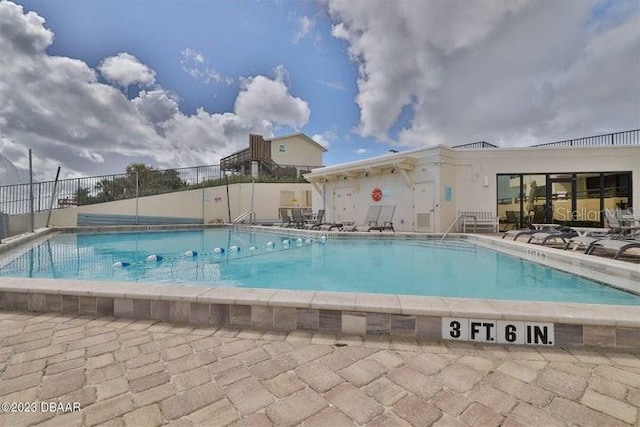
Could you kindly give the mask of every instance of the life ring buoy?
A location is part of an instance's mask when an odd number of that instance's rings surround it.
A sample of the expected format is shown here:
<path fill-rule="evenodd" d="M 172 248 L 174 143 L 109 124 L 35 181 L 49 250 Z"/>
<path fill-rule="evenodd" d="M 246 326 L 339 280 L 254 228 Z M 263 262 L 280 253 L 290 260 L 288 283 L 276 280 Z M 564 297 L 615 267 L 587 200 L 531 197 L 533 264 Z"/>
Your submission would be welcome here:
<path fill-rule="evenodd" d="M 371 196 L 372 200 L 376 201 L 376 202 L 381 200 L 382 198 L 382 191 L 380 188 L 376 187 L 372 190 Z"/>

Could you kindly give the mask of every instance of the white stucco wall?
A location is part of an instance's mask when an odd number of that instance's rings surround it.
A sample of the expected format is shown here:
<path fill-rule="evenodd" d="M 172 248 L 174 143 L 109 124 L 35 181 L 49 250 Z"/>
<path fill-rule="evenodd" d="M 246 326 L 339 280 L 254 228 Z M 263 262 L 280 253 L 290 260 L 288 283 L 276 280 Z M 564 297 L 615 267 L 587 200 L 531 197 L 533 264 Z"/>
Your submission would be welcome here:
<path fill-rule="evenodd" d="M 636 211 L 640 211 L 640 147 L 629 147 L 541 148 L 491 149 L 460 151 L 456 152 L 456 173 L 459 198 L 457 204 L 459 210 L 474 206 L 481 210 L 495 211 L 497 195 L 496 174 L 587 172 L 610 172 L 631 171 L 633 179 L 632 195 Z M 484 176 L 488 177 L 488 187 L 484 187 Z"/>
<path fill-rule="evenodd" d="M 455 219 L 458 211 L 463 210 L 487 211 L 496 214 L 497 202 L 497 174 L 589 172 L 609 172 L 632 171 L 632 197 L 635 211 L 640 211 L 640 146 L 625 147 L 549 148 L 513 148 L 454 150 L 448 147 L 440 146 L 434 148 L 410 152 L 410 156 L 419 159 L 412 171 L 407 172 L 411 185 L 398 173 L 390 174 L 388 169 L 383 173 L 365 177 L 360 173 L 355 176 L 349 176 L 349 169 L 363 170 L 363 161 L 327 168 L 328 182 L 321 184 L 325 190 L 324 201 L 329 221 L 335 221 L 335 208 L 334 193 L 339 189 L 350 185 L 355 189 L 353 198 L 356 224 L 362 222 L 369 206 L 376 203 L 371 198 L 371 191 L 376 186 L 383 189 L 383 198 L 378 204 L 395 204 L 397 208 L 393 223 L 397 231 L 414 231 L 415 216 L 413 195 L 415 184 L 434 182 L 433 219 L 433 232 L 445 232 Z M 446 189 L 449 185 L 451 189 L 451 201 L 446 200 Z M 322 174 L 323 169 L 318 169 L 313 174 Z M 334 177 L 345 175 L 348 179 Z"/>

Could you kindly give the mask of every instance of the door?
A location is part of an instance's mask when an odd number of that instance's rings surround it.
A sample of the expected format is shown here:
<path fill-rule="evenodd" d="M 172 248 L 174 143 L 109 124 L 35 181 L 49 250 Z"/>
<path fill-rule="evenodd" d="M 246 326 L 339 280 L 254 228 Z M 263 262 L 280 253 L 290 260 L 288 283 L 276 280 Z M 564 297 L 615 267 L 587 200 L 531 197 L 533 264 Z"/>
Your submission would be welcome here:
<path fill-rule="evenodd" d="M 576 218 L 575 176 L 571 174 L 551 174 L 549 177 L 549 183 L 546 196 L 548 209 L 547 214 L 547 222 L 565 224 L 570 223 L 576 220 Z"/>
<path fill-rule="evenodd" d="M 433 227 L 435 211 L 434 210 L 434 183 L 422 183 L 420 184 L 415 184 L 413 188 L 414 210 L 414 231 L 427 232 L 433 232 Z"/>
<path fill-rule="evenodd" d="M 347 223 L 355 221 L 355 189 L 352 187 L 335 188 L 333 195 L 334 217 L 333 221 L 337 223 Z"/>

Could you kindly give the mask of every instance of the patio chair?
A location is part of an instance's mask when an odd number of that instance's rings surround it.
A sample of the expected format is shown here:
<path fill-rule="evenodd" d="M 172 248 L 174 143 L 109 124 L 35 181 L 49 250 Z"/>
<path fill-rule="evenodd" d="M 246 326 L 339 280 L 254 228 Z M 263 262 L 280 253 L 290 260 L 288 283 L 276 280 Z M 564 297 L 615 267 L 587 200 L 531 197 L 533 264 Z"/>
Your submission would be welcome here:
<path fill-rule="evenodd" d="M 291 209 L 292 213 L 292 220 L 291 224 L 297 228 L 303 228 L 304 226 L 305 221 L 302 213 L 302 209 L 300 208 L 293 208 Z"/>
<path fill-rule="evenodd" d="M 327 231 L 338 230 L 342 230 L 345 225 L 346 224 L 341 222 L 333 223 L 324 222 L 320 224 L 314 224 L 309 228 L 312 230 L 320 230 Z"/>
<path fill-rule="evenodd" d="M 606 232 L 599 233 L 592 233 L 588 235 L 581 235 L 573 237 L 567 241 L 563 249 L 566 250 L 570 248 L 574 251 L 582 247 L 586 248 L 585 249 L 585 253 L 588 248 L 595 242 L 600 240 L 609 238 L 614 239 L 623 237 L 619 230 L 614 229 L 610 229 Z"/>
<path fill-rule="evenodd" d="M 395 232 L 392 221 L 396 207 L 396 205 L 386 205 L 382 207 L 377 221 L 378 225 L 369 228 L 368 231 L 375 230 L 381 232 L 384 230 L 390 230 L 393 232 Z"/>
<path fill-rule="evenodd" d="M 280 226 L 285 227 L 290 227 L 292 224 L 292 220 L 288 213 L 288 208 L 279 208 L 280 217 L 282 220 L 282 224 L 281 222 Z"/>
<path fill-rule="evenodd" d="M 508 210 L 506 212 L 506 223 L 505 227 L 506 227 L 505 231 L 515 229 L 519 221 L 518 218 L 518 211 Z"/>
<path fill-rule="evenodd" d="M 568 227 L 560 227 L 556 229 L 551 229 L 547 231 L 540 231 L 533 234 L 528 239 L 527 243 L 539 243 L 542 247 L 548 243 L 553 242 L 559 239 L 566 244 L 568 239 L 578 236 L 577 232 Z"/>
<path fill-rule="evenodd" d="M 382 206 L 378 205 L 371 205 L 369 207 L 363 223 L 359 225 L 353 226 L 349 231 L 368 231 L 372 227 L 378 226 L 378 219 L 381 212 Z"/>
<path fill-rule="evenodd" d="M 522 228 L 520 229 L 515 229 L 509 230 L 504 233 L 502 237 L 503 239 L 507 237 L 512 237 L 515 242 L 520 236 L 527 235 L 532 235 L 538 232 L 545 231 L 547 230 L 547 228 L 536 229 L 532 228 Z M 535 206 L 533 216 L 530 222 L 532 224 L 540 224 L 544 222 L 545 216 L 545 207 L 541 205 Z M 548 229 L 551 229 L 552 227 L 551 223 Z M 517 215 L 516 211 L 513 212 Z"/>
<path fill-rule="evenodd" d="M 640 233 L 636 233 L 633 237 L 622 239 L 602 239 L 594 242 L 589 246 L 585 252 L 587 254 L 592 254 L 597 248 L 605 251 L 615 251 L 614 259 L 619 259 L 628 249 L 635 248 L 640 248 Z"/>
<path fill-rule="evenodd" d="M 313 213 L 312 208 L 301 208 L 301 210 L 302 216 L 305 222 L 305 224 L 312 222 L 313 218 Z"/>
<path fill-rule="evenodd" d="M 537 233 L 551 231 L 556 227 L 552 224 L 548 224 L 550 226 L 537 229 L 530 228 L 526 228 L 511 230 L 506 231 L 502 236 L 503 239 L 507 237 L 512 237 L 515 242 L 519 237 L 524 236 L 529 236 L 533 235 Z"/>

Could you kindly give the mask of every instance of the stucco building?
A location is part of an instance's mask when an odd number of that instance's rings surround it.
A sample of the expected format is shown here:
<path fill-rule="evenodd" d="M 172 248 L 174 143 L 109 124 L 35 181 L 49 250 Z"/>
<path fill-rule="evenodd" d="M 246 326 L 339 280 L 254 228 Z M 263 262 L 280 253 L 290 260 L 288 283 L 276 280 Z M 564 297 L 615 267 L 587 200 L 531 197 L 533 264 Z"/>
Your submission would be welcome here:
<path fill-rule="evenodd" d="M 316 191 L 314 208 L 323 208 L 329 222 L 362 222 L 369 206 L 373 204 L 397 205 L 393 223 L 397 231 L 444 232 L 454 223 L 460 211 L 477 211 L 490 212 L 499 218 L 503 229 L 508 221 L 515 222 L 512 226 L 523 226 L 532 221 L 536 211 L 540 214 L 534 221 L 604 226 L 604 209 L 640 209 L 640 129 L 534 146 L 502 148 L 483 142 L 451 147 L 443 145 L 397 153 L 392 153 L 364 160 L 316 169 L 305 175 Z M 382 197 L 378 202 L 371 196 L 375 189 L 381 189 Z"/>

